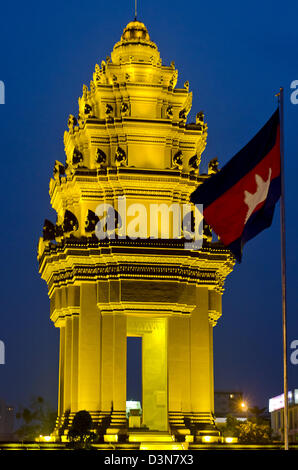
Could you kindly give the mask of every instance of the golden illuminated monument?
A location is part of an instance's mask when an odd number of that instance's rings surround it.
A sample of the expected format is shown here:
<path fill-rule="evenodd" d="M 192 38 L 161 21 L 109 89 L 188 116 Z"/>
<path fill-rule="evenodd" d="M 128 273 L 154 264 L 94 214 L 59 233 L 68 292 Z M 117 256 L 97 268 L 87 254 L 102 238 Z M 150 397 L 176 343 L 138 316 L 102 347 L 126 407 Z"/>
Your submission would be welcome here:
<path fill-rule="evenodd" d="M 154 208 L 162 214 L 171 204 L 188 204 L 190 195 L 209 175 L 199 175 L 200 157 L 206 146 L 207 128 L 203 113 L 197 113 L 196 123 L 187 123 L 187 116 L 191 108 L 192 96 L 186 81 L 183 88 L 176 88 L 178 74 L 173 63 L 163 66 L 156 44 L 152 42 L 143 23 L 135 21 L 128 24 L 109 57 L 96 66 L 89 88 L 84 85 L 77 118 L 71 115 L 64 136 L 66 165 L 56 161 L 50 187 L 51 204 L 57 215 L 56 224 L 46 220 L 38 248 L 39 267 L 42 278 L 47 282 L 50 300 L 51 319 L 60 330 L 59 397 L 57 429 L 66 427 L 78 410 L 88 410 L 96 424 L 105 416 L 111 416 L 109 432 L 115 435 L 126 427 L 126 350 L 127 336 L 142 337 L 142 425 L 150 430 L 169 431 L 174 435 L 191 433 L 197 439 L 214 429 L 213 382 L 213 328 L 221 314 L 221 304 L 224 282 L 234 263 L 232 256 L 219 242 L 212 242 L 210 233 L 206 232 L 201 250 L 186 249 L 184 237 L 171 237 L 169 233 L 175 229 L 173 220 L 168 227 L 162 215 L 153 235 L 149 216 L 145 227 L 140 228 L 140 212 Z M 96 235 L 96 226 L 102 218 L 97 208 L 104 203 L 116 209 L 116 236 L 99 239 Z M 210 165 L 209 173 L 217 170 L 214 160 Z M 125 222 L 121 206 L 123 200 L 126 205 Z M 125 228 L 130 224 L 130 237 Z"/>

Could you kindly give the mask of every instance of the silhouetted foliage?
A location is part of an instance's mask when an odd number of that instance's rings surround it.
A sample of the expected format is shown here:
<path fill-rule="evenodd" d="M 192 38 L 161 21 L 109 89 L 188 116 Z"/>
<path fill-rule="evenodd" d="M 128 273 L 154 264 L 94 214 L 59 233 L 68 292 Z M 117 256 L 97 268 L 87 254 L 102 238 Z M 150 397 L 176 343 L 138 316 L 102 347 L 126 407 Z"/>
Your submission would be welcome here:
<path fill-rule="evenodd" d="M 272 442 L 272 431 L 270 425 L 260 419 L 258 423 L 255 417 L 250 418 L 244 421 L 240 421 L 236 418 L 232 416 L 227 416 L 225 425 L 221 425 L 220 427 L 222 435 L 226 437 L 238 437 L 238 442 L 245 444 L 264 444 Z"/>
<path fill-rule="evenodd" d="M 68 436 L 69 441 L 77 447 L 82 447 L 87 448 L 90 443 L 96 438 L 96 434 L 91 431 L 93 423 L 91 416 L 87 410 L 81 410 L 75 414 L 71 427 L 69 431 Z"/>
<path fill-rule="evenodd" d="M 267 408 L 266 407 L 262 408 L 257 407 L 259 406 L 255 406 L 253 407 L 248 409 L 249 412 L 251 416 L 250 415 L 250 420 L 258 424 L 264 424 L 266 423 L 265 412 Z"/>
<path fill-rule="evenodd" d="M 44 400 L 43 398 L 39 396 L 33 399 L 28 407 L 21 407 L 20 411 L 16 413 L 16 418 L 22 421 L 22 424 L 16 432 L 19 439 L 23 441 L 34 441 L 38 436 L 43 435 L 50 435 L 53 431 L 55 426 L 55 422 L 57 417 L 57 412 L 52 409 Z"/>
<path fill-rule="evenodd" d="M 269 425 L 263 424 L 258 424 L 249 420 L 247 420 L 239 425 L 239 442 L 245 444 L 264 444 L 272 442 L 272 431 Z"/>

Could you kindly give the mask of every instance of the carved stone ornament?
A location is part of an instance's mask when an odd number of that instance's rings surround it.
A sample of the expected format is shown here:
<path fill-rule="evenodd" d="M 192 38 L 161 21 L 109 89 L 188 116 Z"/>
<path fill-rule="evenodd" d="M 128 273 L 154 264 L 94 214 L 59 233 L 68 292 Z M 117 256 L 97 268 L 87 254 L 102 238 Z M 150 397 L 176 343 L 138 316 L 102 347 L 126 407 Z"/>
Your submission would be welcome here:
<path fill-rule="evenodd" d="M 187 238 L 191 239 L 195 230 L 195 218 L 192 210 L 191 209 L 184 217 L 182 223 L 182 229 L 184 237 Z"/>
<path fill-rule="evenodd" d="M 105 110 L 105 114 L 107 118 L 111 118 L 113 113 L 113 108 L 110 104 L 106 104 Z"/>
<path fill-rule="evenodd" d="M 76 147 L 73 152 L 72 160 L 72 164 L 75 166 L 77 166 L 82 162 L 84 158 L 83 159 L 83 155 Z"/>
<path fill-rule="evenodd" d="M 86 103 L 84 109 L 84 113 L 85 115 L 90 116 L 92 113 L 92 106 L 90 104 Z"/>
<path fill-rule="evenodd" d="M 183 109 L 179 112 L 179 118 L 180 122 L 185 122 L 187 118 L 186 111 L 187 110 Z"/>
<path fill-rule="evenodd" d="M 196 124 L 201 123 L 201 124 L 204 123 L 204 113 L 205 112 L 201 111 L 197 113 L 196 116 Z"/>
<path fill-rule="evenodd" d="M 56 235 L 55 232 L 55 226 L 52 222 L 47 219 L 45 219 L 43 227 L 43 240 L 45 241 L 49 241 L 54 240 Z"/>
<path fill-rule="evenodd" d="M 77 124 L 77 120 L 74 116 L 70 114 L 68 120 L 68 126 L 70 131 L 72 132 L 74 128 Z"/>
<path fill-rule="evenodd" d="M 56 160 L 54 166 L 53 175 L 55 180 L 58 181 L 59 181 L 60 176 L 65 176 L 65 169 L 64 165 L 60 162 Z"/>
<path fill-rule="evenodd" d="M 62 224 L 63 232 L 66 233 L 70 233 L 75 231 L 78 230 L 79 226 L 79 225 L 78 221 L 76 217 L 71 211 L 67 210 L 66 210 L 64 215 L 63 226 Z"/>
<path fill-rule="evenodd" d="M 181 150 L 177 151 L 173 157 L 172 164 L 173 168 L 179 168 L 177 169 L 181 170 L 183 166 L 183 155 Z"/>
<path fill-rule="evenodd" d="M 184 84 L 184 88 L 188 91 L 189 91 L 189 81 L 186 81 Z"/>
<path fill-rule="evenodd" d="M 62 237 L 63 235 L 63 229 L 61 225 L 54 224 L 50 221 L 47 219 L 45 219 L 43 227 L 43 240 L 45 241 L 49 241 L 56 240 Z"/>
<path fill-rule="evenodd" d="M 100 82 L 101 78 L 100 73 L 100 68 L 98 64 L 96 64 L 95 67 L 95 74 L 94 74 L 96 82 Z"/>
<path fill-rule="evenodd" d="M 218 163 L 219 165 L 218 159 L 216 156 L 215 158 L 209 161 L 208 166 L 208 175 L 215 174 L 219 172 Z"/>
<path fill-rule="evenodd" d="M 106 63 L 103 59 L 101 62 L 101 69 L 104 74 L 106 71 Z"/>
<path fill-rule="evenodd" d="M 85 123 L 84 118 L 83 120 L 80 114 L 78 116 L 78 124 L 80 129 L 83 129 Z"/>
<path fill-rule="evenodd" d="M 92 233 L 95 231 L 95 227 L 99 220 L 98 216 L 92 211 L 90 210 L 88 210 L 87 217 L 85 223 L 85 231 L 88 233 Z"/>
<path fill-rule="evenodd" d="M 105 153 L 99 148 L 97 148 L 96 153 L 96 162 L 99 166 L 100 167 L 105 163 L 106 163 L 107 158 Z"/>
<path fill-rule="evenodd" d="M 127 157 L 125 152 L 119 145 L 118 147 L 115 154 L 115 162 L 116 166 L 118 166 L 125 165 L 127 162 Z"/>
<path fill-rule="evenodd" d="M 117 210 L 111 207 L 110 206 L 107 210 L 106 216 L 104 218 L 100 219 L 95 214 L 93 215 L 97 218 L 94 227 L 97 225 L 97 237 L 99 232 L 104 233 L 106 233 L 111 236 L 117 236 L 116 232 L 116 229 L 120 229 L 122 226 L 122 220 L 120 215 Z M 94 218 L 93 221 L 95 220 Z"/>
<path fill-rule="evenodd" d="M 205 112 L 201 111 L 200 112 L 196 114 L 196 124 L 199 128 L 200 130 L 205 131 L 207 129 L 207 125 L 204 120 L 204 113 Z"/>
<path fill-rule="evenodd" d="M 195 155 L 194 155 L 190 158 L 188 164 L 189 162 L 189 166 L 192 170 L 193 171 L 197 172 L 199 169 L 199 159 L 196 153 Z"/>
<path fill-rule="evenodd" d="M 55 227 L 55 239 L 58 240 L 62 238 L 63 236 L 63 229 L 62 225 L 60 225 L 56 224 Z"/>
<path fill-rule="evenodd" d="M 173 116 L 173 106 L 169 105 L 167 108 L 166 113 L 167 116 L 170 120 Z"/>
<path fill-rule="evenodd" d="M 129 108 L 128 104 L 124 102 L 122 102 L 120 109 L 121 114 L 124 116 L 126 116 L 128 114 Z"/>
<path fill-rule="evenodd" d="M 203 242 L 211 243 L 212 241 L 212 230 L 210 226 L 204 221 L 203 222 Z"/>
<path fill-rule="evenodd" d="M 83 98 L 86 100 L 88 96 L 88 88 L 84 83 L 83 88 Z"/>

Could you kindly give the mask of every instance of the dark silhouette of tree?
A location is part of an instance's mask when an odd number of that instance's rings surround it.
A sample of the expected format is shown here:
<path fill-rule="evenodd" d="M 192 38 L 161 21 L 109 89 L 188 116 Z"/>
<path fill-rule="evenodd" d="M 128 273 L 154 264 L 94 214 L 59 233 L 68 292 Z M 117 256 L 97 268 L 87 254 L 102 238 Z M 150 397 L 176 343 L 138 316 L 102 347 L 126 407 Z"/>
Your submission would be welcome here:
<path fill-rule="evenodd" d="M 262 408 L 257 407 L 259 406 L 255 406 L 253 407 L 248 409 L 249 412 L 251 416 L 251 420 L 258 424 L 262 424 L 266 421 L 265 416 L 266 407 Z"/>
<path fill-rule="evenodd" d="M 32 400 L 28 407 L 21 407 L 20 411 L 16 412 L 16 418 L 21 421 L 21 425 L 16 432 L 16 434 L 20 440 L 25 441 L 34 441 L 38 436 L 43 435 L 50 435 L 53 431 L 55 426 L 55 422 L 57 417 L 57 412 L 50 407 L 45 401 L 42 397 L 38 396 Z"/>
<path fill-rule="evenodd" d="M 223 435 L 227 437 L 238 437 L 239 435 L 239 422 L 236 417 L 232 416 L 233 415 L 228 415 L 226 421 L 225 425 L 220 426 Z"/>
<path fill-rule="evenodd" d="M 244 421 L 240 421 L 236 418 L 232 416 L 227 416 L 225 425 L 220 427 L 222 434 L 226 437 L 237 437 L 239 442 L 245 444 L 267 444 L 272 442 L 272 431 L 269 424 L 264 421 L 256 422 L 256 418 L 249 418 Z M 262 414 L 266 408 L 263 410 L 258 408 L 258 412 L 261 411 L 263 412 L 258 414 L 262 416 Z"/>
<path fill-rule="evenodd" d="M 272 431 L 269 425 L 263 424 L 258 424 L 255 422 L 250 421 L 252 420 L 247 420 L 239 425 L 239 442 L 246 444 L 267 444 L 272 442 Z"/>
<path fill-rule="evenodd" d="M 91 416 L 87 410 L 81 410 L 75 414 L 71 427 L 68 434 L 69 441 L 73 444 L 75 443 L 79 444 L 79 447 L 87 447 L 90 442 L 96 438 L 95 434 L 91 431 L 93 424 Z"/>

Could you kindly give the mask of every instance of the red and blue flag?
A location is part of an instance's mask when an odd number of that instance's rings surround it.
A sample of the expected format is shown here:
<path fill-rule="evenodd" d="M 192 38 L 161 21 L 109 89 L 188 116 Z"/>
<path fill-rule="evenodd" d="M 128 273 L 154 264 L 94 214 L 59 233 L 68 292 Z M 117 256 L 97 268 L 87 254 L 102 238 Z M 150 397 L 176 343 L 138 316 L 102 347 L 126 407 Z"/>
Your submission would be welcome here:
<path fill-rule="evenodd" d="M 219 237 L 222 243 L 231 250 L 237 260 L 241 262 L 243 247 L 245 243 L 270 226 L 273 218 L 275 206 L 281 194 L 281 174 L 279 110 L 276 111 L 269 120 L 253 139 L 229 161 L 219 172 L 213 175 L 196 189 L 191 195 L 191 202 L 198 204 L 203 204 L 203 214 L 205 221 Z"/>

